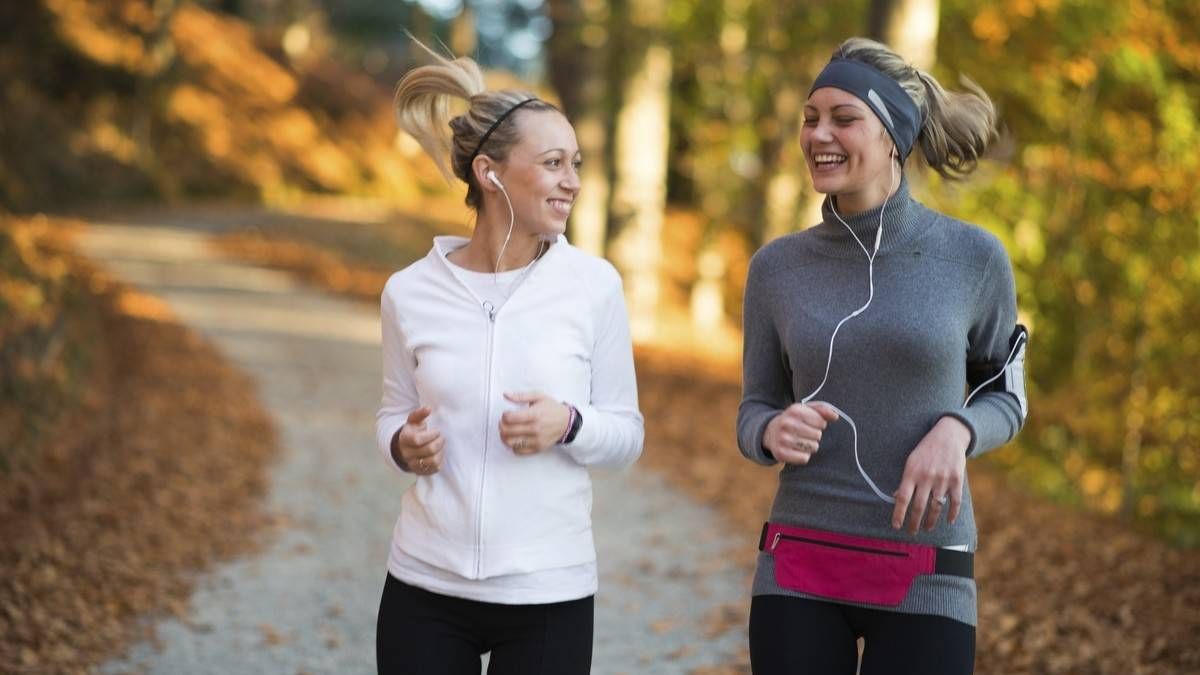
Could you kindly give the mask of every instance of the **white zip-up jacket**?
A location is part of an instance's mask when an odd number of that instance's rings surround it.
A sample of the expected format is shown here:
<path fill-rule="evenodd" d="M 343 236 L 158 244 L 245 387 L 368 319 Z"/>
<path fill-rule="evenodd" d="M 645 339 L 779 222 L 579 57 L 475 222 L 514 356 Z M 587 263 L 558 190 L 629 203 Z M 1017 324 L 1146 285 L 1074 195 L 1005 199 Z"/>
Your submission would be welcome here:
<path fill-rule="evenodd" d="M 390 441 L 412 411 L 426 404 L 433 410 L 425 424 L 446 439 L 440 472 L 422 477 L 402 497 L 401 512 L 394 529 L 389 567 L 394 573 L 397 550 L 468 579 L 534 572 L 595 561 L 591 522 L 591 487 L 587 465 L 622 467 L 633 463 L 641 454 L 644 432 L 638 401 L 629 330 L 620 277 L 610 263 L 574 248 L 561 236 L 518 283 L 502 307 L 478 300 L 445 255 L 468 242 L 461 237 L 436 237 L 429 255 L 391 276 L 382 294 L 383 396 L 377 419 L 378 445 L 390 464 L 398 469 L 390 452 Z M 504 399 L 504 393 L 540 392 L 578 407 L 584 419 L 575 441 L 532 455 L 518 455 L 500 441 L 500 415 L 518 406 Z"/>

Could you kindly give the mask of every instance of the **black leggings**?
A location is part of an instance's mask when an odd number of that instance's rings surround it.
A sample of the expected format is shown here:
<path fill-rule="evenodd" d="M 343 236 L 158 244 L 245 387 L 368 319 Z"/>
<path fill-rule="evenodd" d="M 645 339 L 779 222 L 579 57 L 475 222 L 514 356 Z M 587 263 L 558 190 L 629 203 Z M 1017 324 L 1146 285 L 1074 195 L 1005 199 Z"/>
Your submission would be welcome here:
<path fill-rule="evenodd" d="M 760 595 L 752 599 L 749 630 L 752 673 L 756 675 L 855 675 L 858 661 L 857 638 L 862 637 L 865 644 L 860 675 L 969 675 L 973 672 L 975 651 L 975 627 L 941 616 L 909 614 L 778 595 Z"/>
<path fill-rule="evenodd" d="M 379 675 L 480 675 L 482 654 L 491 651 L 488 675 L 587 675 L 591 669 L 594 611 L 593 596 L 566 602 L 530 605 L 508 605 L 482 602 L 440 595 L 403 583 L 389 574 L 385 582 L 377 622 L 377 666 Z"/>

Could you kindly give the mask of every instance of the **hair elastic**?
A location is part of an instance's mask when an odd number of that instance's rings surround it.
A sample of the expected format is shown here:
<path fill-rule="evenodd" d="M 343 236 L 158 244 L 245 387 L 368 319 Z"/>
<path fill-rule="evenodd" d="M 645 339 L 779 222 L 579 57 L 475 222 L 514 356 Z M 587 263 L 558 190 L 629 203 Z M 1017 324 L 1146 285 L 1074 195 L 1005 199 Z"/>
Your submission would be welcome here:
<path fill-rule="evenodd" d="M 491 135 L 505 119 L 518 109 L 527 104 L 539 100 L 536 98 L 528 98 L 512 106 L 500 116 L 496 120 L 483 135 L 479 143 L 471 154 L 467 164 L 468 170 L 473 161 Z"/>

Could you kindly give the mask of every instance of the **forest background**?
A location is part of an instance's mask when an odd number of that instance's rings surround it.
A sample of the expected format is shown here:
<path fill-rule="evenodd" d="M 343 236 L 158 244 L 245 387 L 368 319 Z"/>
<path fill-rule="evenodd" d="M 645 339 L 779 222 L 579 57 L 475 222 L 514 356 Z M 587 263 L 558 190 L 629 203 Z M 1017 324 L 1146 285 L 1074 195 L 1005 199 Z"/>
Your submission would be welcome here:
<path fill-rule="evenodd" d="M 382 3 L 365 0 L 42 0 L 4 5 L 0 17 L 9 34 L 0 50 L 4 110 L 0 116 L 0 205 L 11 214 L 111 203 L 175 203 L 229 199 L 318 210 L 323 199 L 427 216 L 460 230 L 469 220 L 460 198 L 393 126 L 389 90 L 404 70 L 426 59 L 404 34 L 480 60 L 498 87 L 523 81 L 564 106 L 576 126 L 585 158 L 584 187 L 570 225 L 574 243 L 614 260 L 625 277 L 635 334 L 641 341 L 711 350 L 735 343 L 747 260 L 764 242 L 815 223 L 820 197 L 812 194 L 798 145 L 799 120 L 807 85 L 841 39 L 858 33 L 880 37 L 953 88 L 966 75 L 992 95 L 1001 113 L 1003 138 L 970 181 L 952 185 L 916 165 L 908 171 L 922 200 L 997 234 L 1009 249 L 1016 273 L 1022 319 L 1033 331 L 1027 367 L 1033 415 L 1018 442 L 986 459 L 1021 484 L 1070 504 L 1122 518 L 1181 546 L 1200 546 L 1200 331 L 1200 121 L 1200 4 L 1186 0 L 862 0 L 847 2 L 731 0 L 496 0 Z M 5 425 L 0 460 L 12 465 L 37 435 L 37 424 L 70 390 L 70 360 L 60 345 L 61 315 L 70 299 L 14 230 L 0 244 L 0 331 Z"/>

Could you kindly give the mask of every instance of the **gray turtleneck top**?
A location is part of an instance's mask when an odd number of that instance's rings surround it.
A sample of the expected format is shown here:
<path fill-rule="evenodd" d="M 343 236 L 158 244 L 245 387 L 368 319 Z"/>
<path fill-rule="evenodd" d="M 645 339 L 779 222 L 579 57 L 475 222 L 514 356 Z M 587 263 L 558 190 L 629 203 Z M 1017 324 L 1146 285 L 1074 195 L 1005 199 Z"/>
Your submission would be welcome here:
<path fill-rule="evenodd" d="M 864 470 L 886 495 L 898 488 L 909 453 L 942 416 L 953 415 L 972 431 L 967 454 L 975 457 L 1010 440 L 1024 422 L 1016 396 L 1003 391 L 982 391 L 963 409 L 969 379 L 981 381 L 1004 367 L 1016 321 L 1015 289 L 1011 265 L 1003 245 L 990 233 L 931 210 L 912 199 L 906 181 L 885 205 L 881 246 L 874 263 L 875 297 L 864 313 L 846 322 L 836 337 L 827 383 L 813 401 L 829 401 L 849 415 L 858 427 L 858 453 Z M 757 252 L 751 261 L 744 300 L 743 396 L 737 419 L 738 443 L 744 457 L 768 466 L 777 460 L 761 445 L 765 428 L 773 417 L 814 390 L 824 375 L 831 333 L 838 322 L 868 300 L 868 258 L 835 214 L 827 198 L 819 226 L 774 240 Z M 977 542 L 970 490 L 965 482 L 961 515 L 952 526 L 943 517 L 932 531 L 912 535 L 890 527 L 894 505 L 883 501 L 867 486 L 854 461 L 850 425 L 838 420 L 825 429 L 819 450 L 806 465 L 784 465 L 770 517 L 772 522 L 875 538 L 975 549 Z M 944 575 L 919 576 L 896 612 L 941 615 L 975 626 L 977 616 L 975 586 L 971 579 Z M 803 596 L 776 584 L 772 555 L 760 553 L 752 593 Z M 880 208 L 843 218 L 870 251 L 879 225 Z"/>

